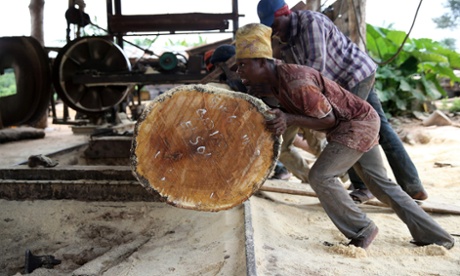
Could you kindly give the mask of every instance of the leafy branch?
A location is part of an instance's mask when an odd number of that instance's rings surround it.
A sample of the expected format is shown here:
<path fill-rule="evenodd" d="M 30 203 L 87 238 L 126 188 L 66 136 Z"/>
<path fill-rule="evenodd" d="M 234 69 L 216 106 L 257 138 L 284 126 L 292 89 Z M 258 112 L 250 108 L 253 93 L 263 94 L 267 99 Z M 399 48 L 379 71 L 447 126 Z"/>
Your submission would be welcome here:
<path fill-rule="evenodd" d="M 413 110 L 422 110 L 425 102 L 439 99 L 447 96 L 447 93 L 440 83 L 441 78 L 446 78 L 453 82 L 460 82 L 460 77 L 455 75 L 454 70 L 460 69 L 460 54 L 448 48 L 440 43 L 427 38 L 417 39 L 412 39 L 408 38 L 403 46 L 403 48 L 399 55 L 391 62 L 378 68 L 376 75 L 376 82 L 375 86 L 383 107 L 388 116 L 395 115 L 405 115 Z M 367 24 L 367 46 L 369 55 L 378 62 L 382 62 L 390 58 L 398 50 L 406 35 L 404 32 L 377 27 Z"/>

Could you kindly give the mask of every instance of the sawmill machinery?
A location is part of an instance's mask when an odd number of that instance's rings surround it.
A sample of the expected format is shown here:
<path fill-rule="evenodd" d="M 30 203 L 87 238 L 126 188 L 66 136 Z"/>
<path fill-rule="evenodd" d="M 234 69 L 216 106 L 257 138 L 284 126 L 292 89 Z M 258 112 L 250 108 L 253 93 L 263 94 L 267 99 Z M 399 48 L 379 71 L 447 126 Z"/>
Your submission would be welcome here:
<path fill-rule="evenodd" d="M 58 54 L 53 58 L 49 57 L 50 49 L 42 46 L 32 37 L 0 37 L 0 74 L 13 74 L 17 91 L 9 95 L 0 97 L 0 128 L 10 126 L 35 123 L 51 108 L 55 123 L 79 125 L 88 123 L 97 124 L 106 120 L 113 121 L 118 112 L 124 112 L 130 102 L 136 105 L 141 105 L 140 96 L 140 87 L 151 84 L 180 84 L 197 83 L 208 74 L 203 59 L 204 52 L 220 44 L 210 44 L 188 50 L 185 54 L 169 51 L 158 55 L 127 40 L 126 36 L 135 36 L 189 34 L 235 33 L 238 27 L 239 12 L 237 0 L 230 0 L 231 13 L 178 13 L 133 15 L 123 13 L 121 0 L 107 0 L 107 29 L 102 28 L 91 22 L 89 15 L 85 13 L 80 1 L 71 1 L 65 15 L 67 22 L 66 43 L 64 47 L 55 50 Z M 66 109 L 62 118 L 57 117 L 54 102 L 55 98 L 59 98 L 64 104 L 77 112 L 78 118 L 70 120 Z M 78 32 L 72 38 L 70 30 L 72 26 L 80 30 L 89 25 L 102 30 L 107 34 L 99 36 L 85 36 Z M 139 58 L 133 59 L 127 56 L 124 49 L 127 44 L 142 49 L 148 58 Z M 221 43 L 230 43 L 233 38 L 229 38 Z M 132 102 L 136 94 L 138 101 Z"/>

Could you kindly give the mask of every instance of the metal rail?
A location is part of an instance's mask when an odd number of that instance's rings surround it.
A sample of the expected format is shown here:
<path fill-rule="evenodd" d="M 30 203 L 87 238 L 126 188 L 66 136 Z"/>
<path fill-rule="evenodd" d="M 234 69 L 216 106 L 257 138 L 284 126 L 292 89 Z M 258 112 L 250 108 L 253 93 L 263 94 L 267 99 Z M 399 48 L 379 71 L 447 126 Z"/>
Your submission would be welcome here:
<path fill-rule="evenodd" d="M 249 199 L 243 203 L 244 207 L 244 214 L 245 236 L 245 246 L 246 260 L 247 276 L 256 276 L 257 274 L 256 260 L 255 256 L 254 233 L 254 229 L 252 223 L 252 214 Z"/>
<path fill-rule="evenodd" d="M 69 199 L 89 201 L 149 201 L 158 202 L 162 201 L 161 197 L 149 194 L 132 175 L 128 166 L 80 166 L 76 165 L 50 168 L 30 168 L 26 166 L 27 161 L 23 161 L 20 166 L 0 168 L 0 198 L 11 200 L 40 199 L 44 200 L 55 199 Z M 257 266 L 255 250 L 254 231 L 250 199 L 243 202 L 245 262 L 246 260 L 246 276 L 257 276 Z M 81 149 L 82 145 L 78 145 L 48 154 L 48 156 L 58 157 L 63 154 L 67 154 Z"/>

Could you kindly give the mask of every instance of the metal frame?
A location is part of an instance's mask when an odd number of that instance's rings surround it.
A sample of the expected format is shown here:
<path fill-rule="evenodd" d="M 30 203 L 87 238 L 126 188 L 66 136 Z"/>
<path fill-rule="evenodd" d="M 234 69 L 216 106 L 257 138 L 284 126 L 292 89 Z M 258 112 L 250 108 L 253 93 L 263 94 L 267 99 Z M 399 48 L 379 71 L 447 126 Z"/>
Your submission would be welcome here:
<path fill-rule="evenodd" d="M 202 32 L 211 33 L 225 33 L 229 27 L 229 20 L 232 20 L 233 30 L 231 30 L 234 36 L 239 26 L 239 17 L 244 16 L 238 13 L 238 0 L 231 0 L 232 4 L 232 13 L 194 13 L 138 15 L 124 15 L 122 12 L 121 0 L 107 0 L 107 20 L 108 32 L 116 37 L 117 44 L 123 48 L 123 36 L 130 32 L 139 35 L 145 35 L 153 33 L 158 35 L 177 34 L 204 33 Z"/>

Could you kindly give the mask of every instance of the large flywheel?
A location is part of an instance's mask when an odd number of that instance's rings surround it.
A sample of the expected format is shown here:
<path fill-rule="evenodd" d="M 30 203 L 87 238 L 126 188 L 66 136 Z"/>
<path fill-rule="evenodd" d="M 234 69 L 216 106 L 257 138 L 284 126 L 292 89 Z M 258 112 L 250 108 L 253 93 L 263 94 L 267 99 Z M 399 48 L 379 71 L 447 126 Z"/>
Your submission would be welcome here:
<path fill-rule="evenodd" d="M 127 95 L 129 91 L 129 86 L 125 85 L 109 84 L 94 84 L 88 85 L 74 81 L 74 76 L 79 75 L 107 75 L 121 73 L 125 73 L 131 70 L 131 66 L 129 60 L 124 54 L 122 49 L 113 42 L 103 37 L 82 37 L 69 42 L 65 47 L 60 50 L 55 60 L 53 67 L 53 79 L 56 91 L 63 101 L 70 107 L 85 114 L 95 114 L 102 113 L 119 104 Z"/>
<path fill-rule="evenodd" d="M 45 114 L 48 107 L 51 93 L 51 78 L 50 67 L 48 57 L 41 44 L 34 37 L 19 36 L 21 37 L 0 37 L 0 76 L 3 76 L 3 80 L 0 79 L 1 85 L 7 85 L 11 92 L 6 94 L 0 94 L 0 128 L 17 125 L 33 125 L 40 121 Z"/>

